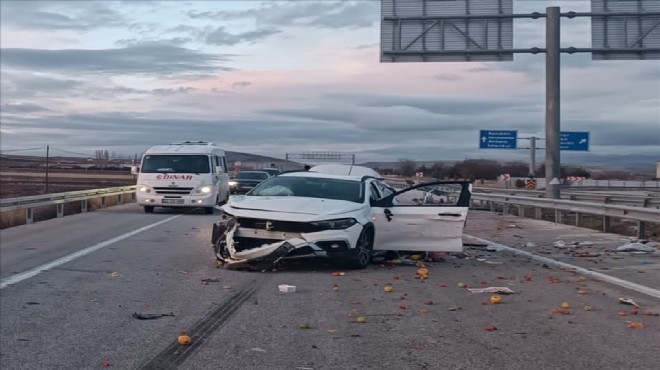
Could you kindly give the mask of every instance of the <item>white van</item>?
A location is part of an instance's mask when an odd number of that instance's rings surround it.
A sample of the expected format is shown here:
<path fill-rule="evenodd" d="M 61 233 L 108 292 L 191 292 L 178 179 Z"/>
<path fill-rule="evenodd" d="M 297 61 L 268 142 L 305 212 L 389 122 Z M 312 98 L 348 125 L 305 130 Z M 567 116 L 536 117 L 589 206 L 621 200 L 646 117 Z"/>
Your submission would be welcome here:
<path fill-rule="evenodd" d="M 137 203 L 144 208 L 144 212 L 152 213 L 155 207 L 202 207 L 207 214 L 212 214 L 216 204 L 224 204 L 229 198 L 229 178 L 224 150 L 209 142 L 199 141 L 185 141 L 164 145 L 155 146 L 149 149 L 143 154 L 140 168 L 132 167 L 132 174 L 138 174 L 136 193 Z"/>

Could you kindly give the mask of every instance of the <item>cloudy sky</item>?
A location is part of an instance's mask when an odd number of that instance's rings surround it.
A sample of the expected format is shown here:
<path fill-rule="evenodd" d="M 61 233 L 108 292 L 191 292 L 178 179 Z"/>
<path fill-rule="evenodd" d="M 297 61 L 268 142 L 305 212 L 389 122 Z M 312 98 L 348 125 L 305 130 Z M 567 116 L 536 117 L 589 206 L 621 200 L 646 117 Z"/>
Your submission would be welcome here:
<path fill-rule="evenodd" d="M 427 63 L 379 63 L 380 0 L 367 1 L 1 1 L 1 10 L 1 150 L 6 153 L 43 155 L 43 151 L 22 150 L 49 146 L 92 156 L 97 148 L 130 156 L 154 145 L 179 140 L 207 140 L 217 142 L 227 149 L 284 158 L 285 153 L 319 150 L 355 153 L 359 161 L 433 160 L 474 158 L 527 159 L 527 150 L 478 150 L 479 129 L 516 129 L 520 135 L 544 136 L 544 55 L 516 54 L 513 62 Z M 562 55 L 562 131 L 591 131 L 591 156 L 643 155 L 651 161 L 660 160 L 660 61 L 592 61 L 589 54 Z M 544 47 L 544 19 L 514 21 L 514 48 Z M 562 11 L 590 11 L 589 0 L 514 0 L 515 13 L 544 12 L 546 6 L 560 6 Z M 590 21 L 586 18 L 562 19 L 562 46 L 590 47 Z"/>

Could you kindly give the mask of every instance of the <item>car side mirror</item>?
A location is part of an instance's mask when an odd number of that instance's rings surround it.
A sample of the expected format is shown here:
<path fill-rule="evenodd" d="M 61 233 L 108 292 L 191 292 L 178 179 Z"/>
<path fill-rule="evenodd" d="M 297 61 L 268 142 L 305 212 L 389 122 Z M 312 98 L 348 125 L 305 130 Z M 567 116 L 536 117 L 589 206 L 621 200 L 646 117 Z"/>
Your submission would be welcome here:
<path fill-rule="evenodd" d="M 223 173 L 223 169 L 222 166 L 216 166 L 215 169 L 216 173 L 221 174 Z"/>
<path fill-rule="evenodd" d="M 134 175 L 138 174 L 139 173 L 139 169 L 138 166 L 131 166 L 130 169 L 131 174 Z"/>

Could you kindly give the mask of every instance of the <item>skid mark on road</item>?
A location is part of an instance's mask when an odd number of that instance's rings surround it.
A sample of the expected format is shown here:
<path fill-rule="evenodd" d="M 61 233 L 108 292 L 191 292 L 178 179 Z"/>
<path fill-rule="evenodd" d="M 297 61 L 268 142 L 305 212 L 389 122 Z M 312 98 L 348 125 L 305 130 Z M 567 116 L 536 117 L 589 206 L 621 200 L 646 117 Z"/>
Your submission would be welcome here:
<path fill-rule="evenodd" d="M 591 276 L 606 282 L 650 296 L 655 298 L 660 299 L 660 290 L 655 289 L 631 282 L 598 272 L 545 257 L 504 245 L 484 239 L 479 238 L 471 235 L 464 234 L 465 237 L 490 245 L 496 246 L 510 252 L 526 256 L 549 265 L 554 265 L 559 267 L 568 268 L 585 275 Z"/>
<path fill-rule="evenodd" d="M 181 345 L 175 340 L 159 353 L 144 366 L 143 365 L 142 370 L 163 370 L 174 369 L 184 362 L 198 347 L 202 345 L 209 336 L 223 324 L 228 321 L 241 306 L 249 299 L 253 296 L 257 289 L 254 282 L 250 286 L 242 290 L 230 298 L 221 306 L 193 325 L 188 334 L 193 339 L 190 345 Z"/>
<path fill-rule="evenodd" d="M 35 276 L 44 271 L 50 270 L 63 264 L 69 262 L 123 240 L 140 233 L 173 220 L 182 216 L 180 215 L 176 215 L 149 225 L 139 228 L 111 239 L 101 242 L 60 258 L 27 271 L 4 278 L 0 282 L 0 289 L 3 289 L 8 286 L 17 283 Z"/>

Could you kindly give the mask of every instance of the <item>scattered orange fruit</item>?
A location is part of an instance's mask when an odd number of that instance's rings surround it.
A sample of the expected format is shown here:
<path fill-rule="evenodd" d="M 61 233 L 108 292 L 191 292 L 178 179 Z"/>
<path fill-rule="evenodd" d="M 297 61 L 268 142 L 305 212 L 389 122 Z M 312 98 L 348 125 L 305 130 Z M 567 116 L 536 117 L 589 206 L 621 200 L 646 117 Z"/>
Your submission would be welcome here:
<path fill-rule="evenodd" d="M 580 289 L 576 292 L 579 294 L 583 295 L 587 293 L 587 291 L 582 289 Z"/>
<path fill-rule="evenodd" d="M 357 317 L 356 322 L 359 323 L 365 323 L 367 322 L 366 317 L 362 316 L 358 316 L 360 317 Z"/>
<path fill-rule="evenodd" d="M 468 285 L 465 283 L 461 283 L 463 282 L 457 284 L 459 285 L 456 285 L 460 288 L 467 288 Z"/>
<path fill-rule="evenodd" d="M 178 338 L 178 343 L 182 345 L 189 345 L 191 342 L 191 338 L 187 335 L 180 335 Z"/>
<path fill-rule="evenodd" d="M 501 303 L 501 296 L 497 295 L 492 295 L 490 298 L 490 302 L 494 304 L 498 304 Z"/>
<path fill-rule="evenodd" d="M 337 284 L 333 284 L 332 289 L 334 291 L 339 291 L 339 286 Z"/>
<path fill-rule="evenodd" d="M 590 306 L 584 306 L 583 310 L 586 311 L 592 311 L 592 307 Z"/>
<path fill-rule="evenodd" d="M 384 287 L 384 291 L 390 293 L 388 292 L 393 292 L 394 288 L 393 290 L 393 286 L 389 285 L 387 285 Z"/>
<path fill-rule="evenodd" d="M 309 323 L 303 322 L 304 323 L 300 323 L 299 326 L 300 329 L 307 329 L 311 328 L 311 325 Z"/>
<path fill-rule="evenodd" d="M 618 314 L 618 316 L 627 316 L 627 313 L 624 311 L 619 311 Z"/>
<path fill-rule="evenodd" d="M 566 309 L 569 308 L 570 308 L 570 304 L 567 302 L 563 302 L 561 305 L 561 307 Z"/>
<path fill-rule="evenodd" d="M 626 325 L 630 328 L 638 329 L 642 329 L 644 328 L 644 324 L 640 322 L 631 322 Z"/>
<path fill-rule="evenodd" d="M 420 314 L 428 314 L 429 310 L 428 312 L 428 309 L 422 309 L 418 312 L 420 312 Z"/>

